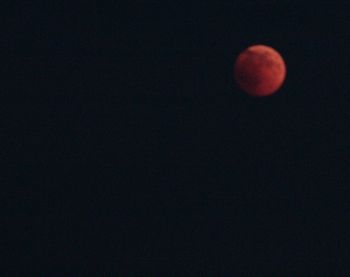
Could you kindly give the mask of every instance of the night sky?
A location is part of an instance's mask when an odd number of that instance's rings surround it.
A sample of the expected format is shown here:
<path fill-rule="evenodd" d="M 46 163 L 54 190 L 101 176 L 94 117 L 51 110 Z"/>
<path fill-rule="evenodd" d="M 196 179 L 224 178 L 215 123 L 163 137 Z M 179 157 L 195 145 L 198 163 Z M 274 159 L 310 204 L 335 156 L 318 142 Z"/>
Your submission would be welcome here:
<path fill-rule="evenodd" d="M 5 186 L 3 204 L 5 208 L 4 225 L 10 236 L 4 243 L 8 258 L 17 257 L 16 266 L 9 268 L 12 273 L 23 268 L 18 264 L 30 264 L 27 268 L 47 276 L 54 272 L 69 276 L 97 272 L 97 276 L 266 276 L 317 276 L 330 266 L 333 277 L 347 270 L 349 236 L 345 229 L 350 220 L 350 170 L 349 17 L 350 5 L 323 1 L 314 6 L 295 1 L 241 1 L 245 4 L 234 4 L 229 1 L 205 2 L 132 1 L 127 5 L 52 4 L 36 5 L 28 3 L 11 7 L 5 22 L 8 26 L 4 52 L 10 62 L 1 70 L 12 76 L 5 79 L 6 87 L 1 94 L 2 132 L 2 167 L 14 185 Z M 271 97 L 253 98 L 238 89 L 233 80 L 233 64 L 238 54 L 252 44 L 266 44 L 278 50 L 287 64 L 287 78 L 281 89 Z"/>

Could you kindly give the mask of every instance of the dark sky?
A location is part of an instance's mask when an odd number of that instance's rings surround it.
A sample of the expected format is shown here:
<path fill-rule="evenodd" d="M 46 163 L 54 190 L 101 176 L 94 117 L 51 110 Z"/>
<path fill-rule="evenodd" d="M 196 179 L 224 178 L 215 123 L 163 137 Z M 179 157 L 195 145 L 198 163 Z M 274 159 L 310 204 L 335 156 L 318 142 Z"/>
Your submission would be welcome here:
<path fill-rule="evenodd" d="M 293 1 L 248 1 L 238 4 L 222 1 L 195 4 L 161 1 L 134 1 L 127 5 L 47 4 L 43 6 L 27 3 L 11 8 L 5 23 L 9 26 L 5 46 L 10 63 L 2 70 L 11 74 L 10 85 L 1 94 L 1 109 L 4 116 L 2 165 L 14 184 L 3 202 L 6 208 L 5 225 L 12 237 L 6 240 L 9 252 L 18 249 L 21 257 L 17 261 L 30 264 L 29 268 L 41 273 L 52 271 L 71 275 L 77 265 L 84 274 L 97 270 L 100 276 L 116 273 L 122 276 L 261 276 L 274 273 L 278 276 L 317 275 L 327 267 L 343 273 L 349 256 L 348 235 L 344 228 L 350 217 L 349 200 L 350 109 L 349 80 L 349 5 L 324 1 L 312 6 Z M 267 44 L 278 50 L 286 60 L 287 78 L 281 90 L 271 97 L 261 99 L 249 97 L 237 88 L 232 79 L 233 63 L 240 51 L 253 44 Z"/>

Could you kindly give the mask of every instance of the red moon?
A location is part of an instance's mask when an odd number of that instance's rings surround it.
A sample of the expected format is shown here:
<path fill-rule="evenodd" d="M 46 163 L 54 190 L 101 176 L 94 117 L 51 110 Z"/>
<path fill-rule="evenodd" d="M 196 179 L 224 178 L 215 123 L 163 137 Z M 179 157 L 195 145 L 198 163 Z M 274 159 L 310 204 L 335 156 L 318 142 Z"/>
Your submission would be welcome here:
<path fill-rule="evenodd" d="M 238 86 L 244 91 L 250 95 L 260 97 L 272 95 L 282 86 L 286 76 L 286 65 L 281 55 L 274 49 L 265 45 L 253 45 L 241 52 L 236 60 L 234 67 L 234 78 Z"/>

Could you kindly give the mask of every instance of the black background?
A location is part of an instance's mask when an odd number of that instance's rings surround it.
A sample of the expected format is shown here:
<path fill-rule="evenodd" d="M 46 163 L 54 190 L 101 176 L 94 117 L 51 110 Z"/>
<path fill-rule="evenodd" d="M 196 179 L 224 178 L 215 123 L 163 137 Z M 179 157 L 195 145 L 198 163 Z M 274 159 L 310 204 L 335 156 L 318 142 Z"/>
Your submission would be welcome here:
<path fill-rule="evenodd" d="M 346 271 L 348 234 L 344 228 L 349 221 L 349 125 L 350 121 L 348 19 L 349 5 L 323 1 L 313 6 L 290 1 L 247 1 L 242 4 L 221 1 L 211 3 L 136 1 L 126 5 L 51 4 L 12 6 L 4 24 L 9 27 L 5 42 L 6 56 L 10 62 L 3 67 L 6 85 L 1 95 L 3 156 L 1 166 L 14 183 L 3 195 L 6 214 L 3 218 L 5 229 L 11 236 L 5 241 L 7 256 L 17 258 L 17 264 L 10 269 L 16 272 L 23 262 L 38 272 L 52 271 L 70 275 L 79 267 L 80 274 L 96 271 L 100 274 L 117 273 L 121 276 L 184 276 L 190 273 L 196 276 L 254 276 L 275 273 L 280 276 L 321 272 L 329 266 L 334 273 Z M 287 65 L 287 78 L 279 92 L 267 98 L 251 98 L 238 89 L 232 79 L 232 67 L 238 53 L 252 44 L 267 44 L 279 50 Z"/>

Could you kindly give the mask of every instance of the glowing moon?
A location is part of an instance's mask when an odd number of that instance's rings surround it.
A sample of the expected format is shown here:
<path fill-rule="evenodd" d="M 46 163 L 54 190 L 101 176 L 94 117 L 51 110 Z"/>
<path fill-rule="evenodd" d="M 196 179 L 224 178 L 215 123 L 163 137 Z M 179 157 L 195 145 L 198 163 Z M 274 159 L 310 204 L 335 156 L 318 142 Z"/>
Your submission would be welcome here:
<path fill-rule="evenodd" d="M 241 89 L 249 94 L 249 95 L 261 97 L 274 94 L 282 85 L 286 76 L 286 65 L 281 55 L 274 49 L 268 46 L 262 45 L 253 45 L 241 52 L 236 60 L 234 67 L 234 78 L 237 84 Z"/>

